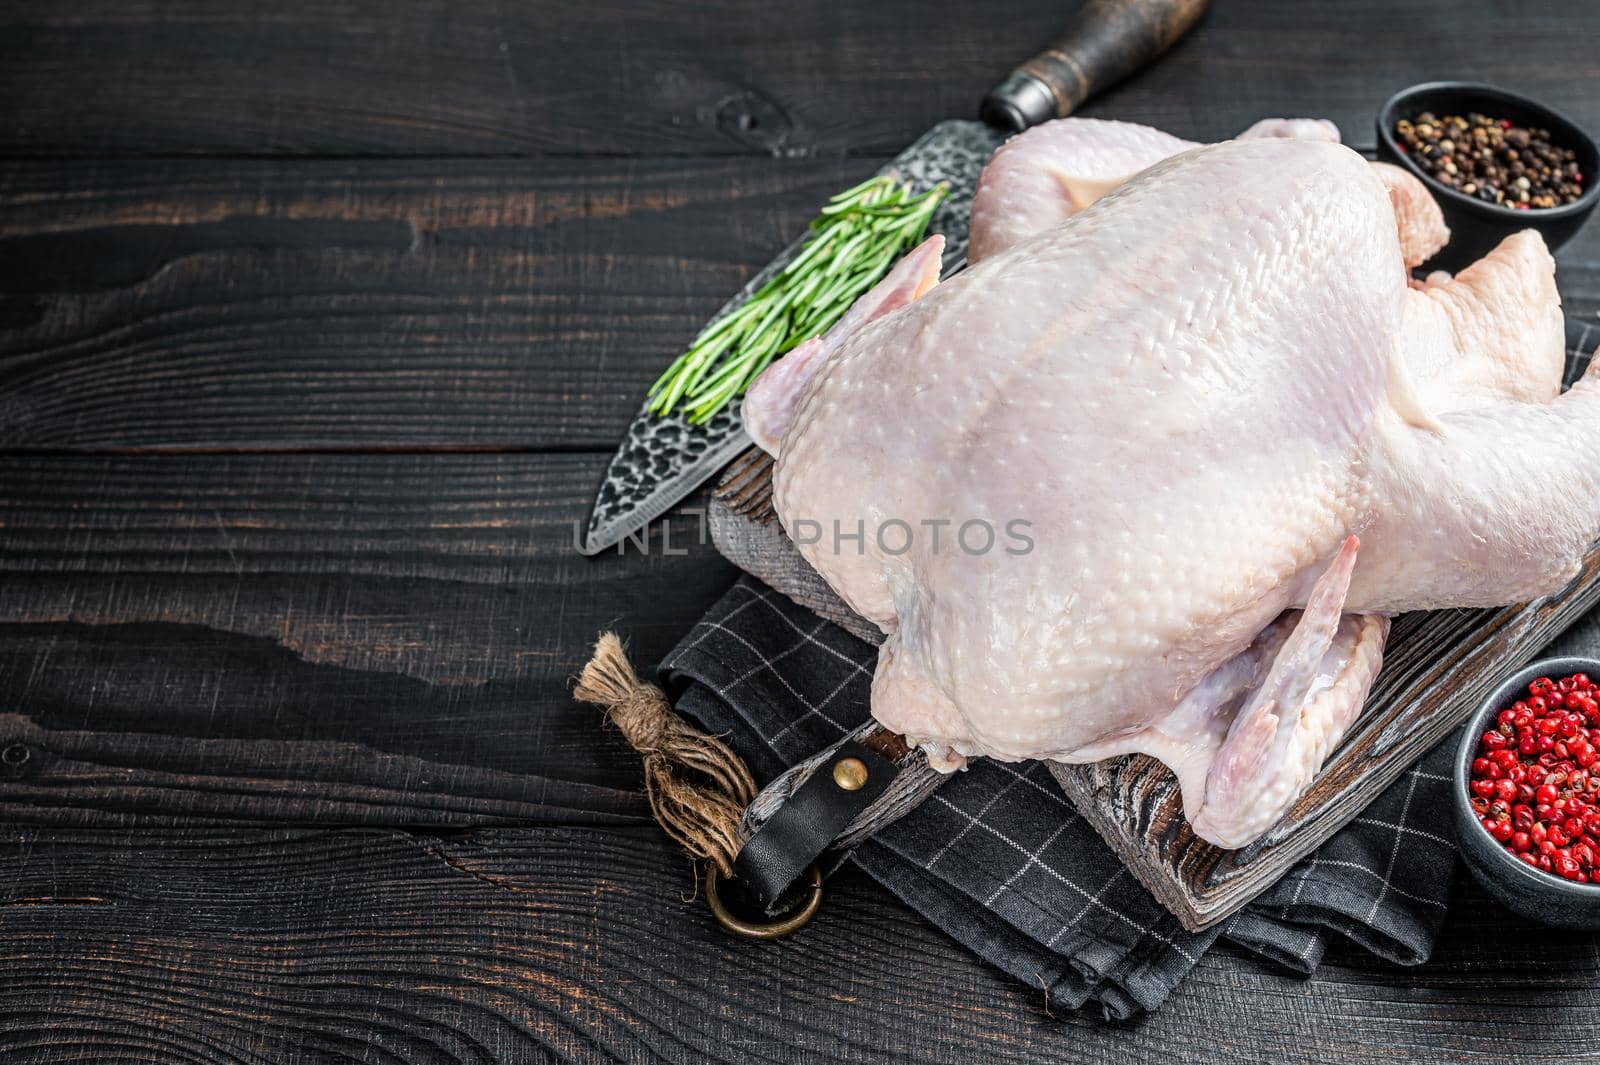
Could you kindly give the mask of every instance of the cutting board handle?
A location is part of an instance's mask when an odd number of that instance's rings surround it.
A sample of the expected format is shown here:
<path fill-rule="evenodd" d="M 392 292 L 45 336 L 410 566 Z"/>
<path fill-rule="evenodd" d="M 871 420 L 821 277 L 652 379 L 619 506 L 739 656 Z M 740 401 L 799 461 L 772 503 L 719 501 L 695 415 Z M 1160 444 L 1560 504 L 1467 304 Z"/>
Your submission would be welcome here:
<path fill-rule="evenodd" d="M 1066 117 L 1091 96 L 1159 57 L 1191 28 L 1208 6 L 1211 0 L 1086 0 L 1070 25 L 1049 47 L 1017 68 L 983 99 L 980 117 L 997 128 L 1020 131 L 1055 117 Z"/>

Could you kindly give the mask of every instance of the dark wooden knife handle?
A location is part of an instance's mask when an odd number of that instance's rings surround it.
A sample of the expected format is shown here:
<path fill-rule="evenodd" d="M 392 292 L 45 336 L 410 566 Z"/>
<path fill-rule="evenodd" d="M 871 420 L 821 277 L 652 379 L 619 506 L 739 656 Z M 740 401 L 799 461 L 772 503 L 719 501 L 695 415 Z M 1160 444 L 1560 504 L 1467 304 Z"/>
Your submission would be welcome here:
<path fill-rule="evenodd" d="M 1020 131 L 1055 117 L 1065 117 L 1095 93 L 1115 83 L 1163 54 L 1194 24 L 1209 5 L 1210 0 L 1086 0 L 1070 25 L 1049 47 L 1020 66 L 984 98 L 981 110 L 983 120 L 1000 128 Z"/>

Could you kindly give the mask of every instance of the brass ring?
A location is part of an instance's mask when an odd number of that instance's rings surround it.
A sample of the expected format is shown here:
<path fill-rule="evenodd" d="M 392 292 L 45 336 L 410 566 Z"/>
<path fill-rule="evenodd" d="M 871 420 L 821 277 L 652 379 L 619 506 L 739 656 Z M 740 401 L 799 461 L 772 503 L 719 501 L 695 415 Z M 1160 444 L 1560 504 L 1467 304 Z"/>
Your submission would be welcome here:
<path fill-rule="evenodd" d="M 750 922 L 734 914 L 721 899 L 718 890 L 720 875 L 716 863 L 708 863 L 704 884 L 705 895 L 713 916 L 723 928 L 742 937 L 760 940 L 771 940 L 791 934 L 807 924 L 819 910 L 822 898 L 823 877 L 817 865 L 813 864 L 803 875 L 809 882 L 809 890 L 803 903 L 789 913 L 767 922 Z"/>

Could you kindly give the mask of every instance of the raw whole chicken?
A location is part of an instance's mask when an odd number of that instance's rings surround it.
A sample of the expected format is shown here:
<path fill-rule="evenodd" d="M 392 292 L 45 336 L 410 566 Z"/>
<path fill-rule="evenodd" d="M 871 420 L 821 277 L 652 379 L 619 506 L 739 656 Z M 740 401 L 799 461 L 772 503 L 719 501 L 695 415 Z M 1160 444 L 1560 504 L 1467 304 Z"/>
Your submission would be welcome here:
<path fill-rule="evenodd" d="M 1436 204 L 1407 172 L 1363 161 L 1323 122 L 1271 120 L 1230 141 L 1203 147 L 1127 123 L 1064 119 L 1012 139 L 984 170 L 973 208 L 969 268 L 939 284 L 940 237 L 912 252 L 829 333 L 780 359 L 748 392 L 744 415 L 757 443 L 776 456 L 774 507 L 805 557 L 848 603 L 886 632 L 871 691 L 874 717 L 956 766 L 968 756 L 1083 762 L 1138 751 L 1174 770 L 1193 831 L 1224 848 L 1258 839 L 1302 793 L 1359 709 L 1379 666 L 1390 614 L 1413 609 L 1502 605 L 1550 593 L 1571 578 L 1600 528 L 1600 371 L 1558 397 L 1565 339 L 1550 254 L 1534 231 L 1518 232 L 1459 275 L 1411 283 L 1409 273 L 1448 238 Z"/>

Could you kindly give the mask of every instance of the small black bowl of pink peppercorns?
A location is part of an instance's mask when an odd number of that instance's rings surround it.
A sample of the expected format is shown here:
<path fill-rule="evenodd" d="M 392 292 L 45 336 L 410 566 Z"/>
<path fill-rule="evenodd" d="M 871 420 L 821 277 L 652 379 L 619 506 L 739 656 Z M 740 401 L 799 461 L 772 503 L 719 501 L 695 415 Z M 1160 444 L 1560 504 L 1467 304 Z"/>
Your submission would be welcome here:
<path fill-rule="evenodd" d="M 1406 168 L 1422 180 L 1440 206 L 1451 231 L 1450 243 L 1428 266 L 1435 269 L 1459 270 L 1482 256 L 1509 234 L 1528 227 L 1539 231 L 1552 252 L 1572 237 L 1600 204 L 1600 151 L 1593 139 L 1567 117 L 1524 96 L 1488 85 L 1464 82 L 1432 82 L 1413 86 L 1394 95 L 1377 115 L 1378 158 Z"/>
<path fill-rule="evenodd" d="M 1470 870 L 1490 894 L 1513 911 L 1543 923 L 1574 928 L 1600 928 L 1600 659 L 1569 657 L 1538 660 L 1511 676 L 1492 693 L 1470 723 L 1458 749 L 1454 775 L 1454 808 L 1459 848 Z"/>

